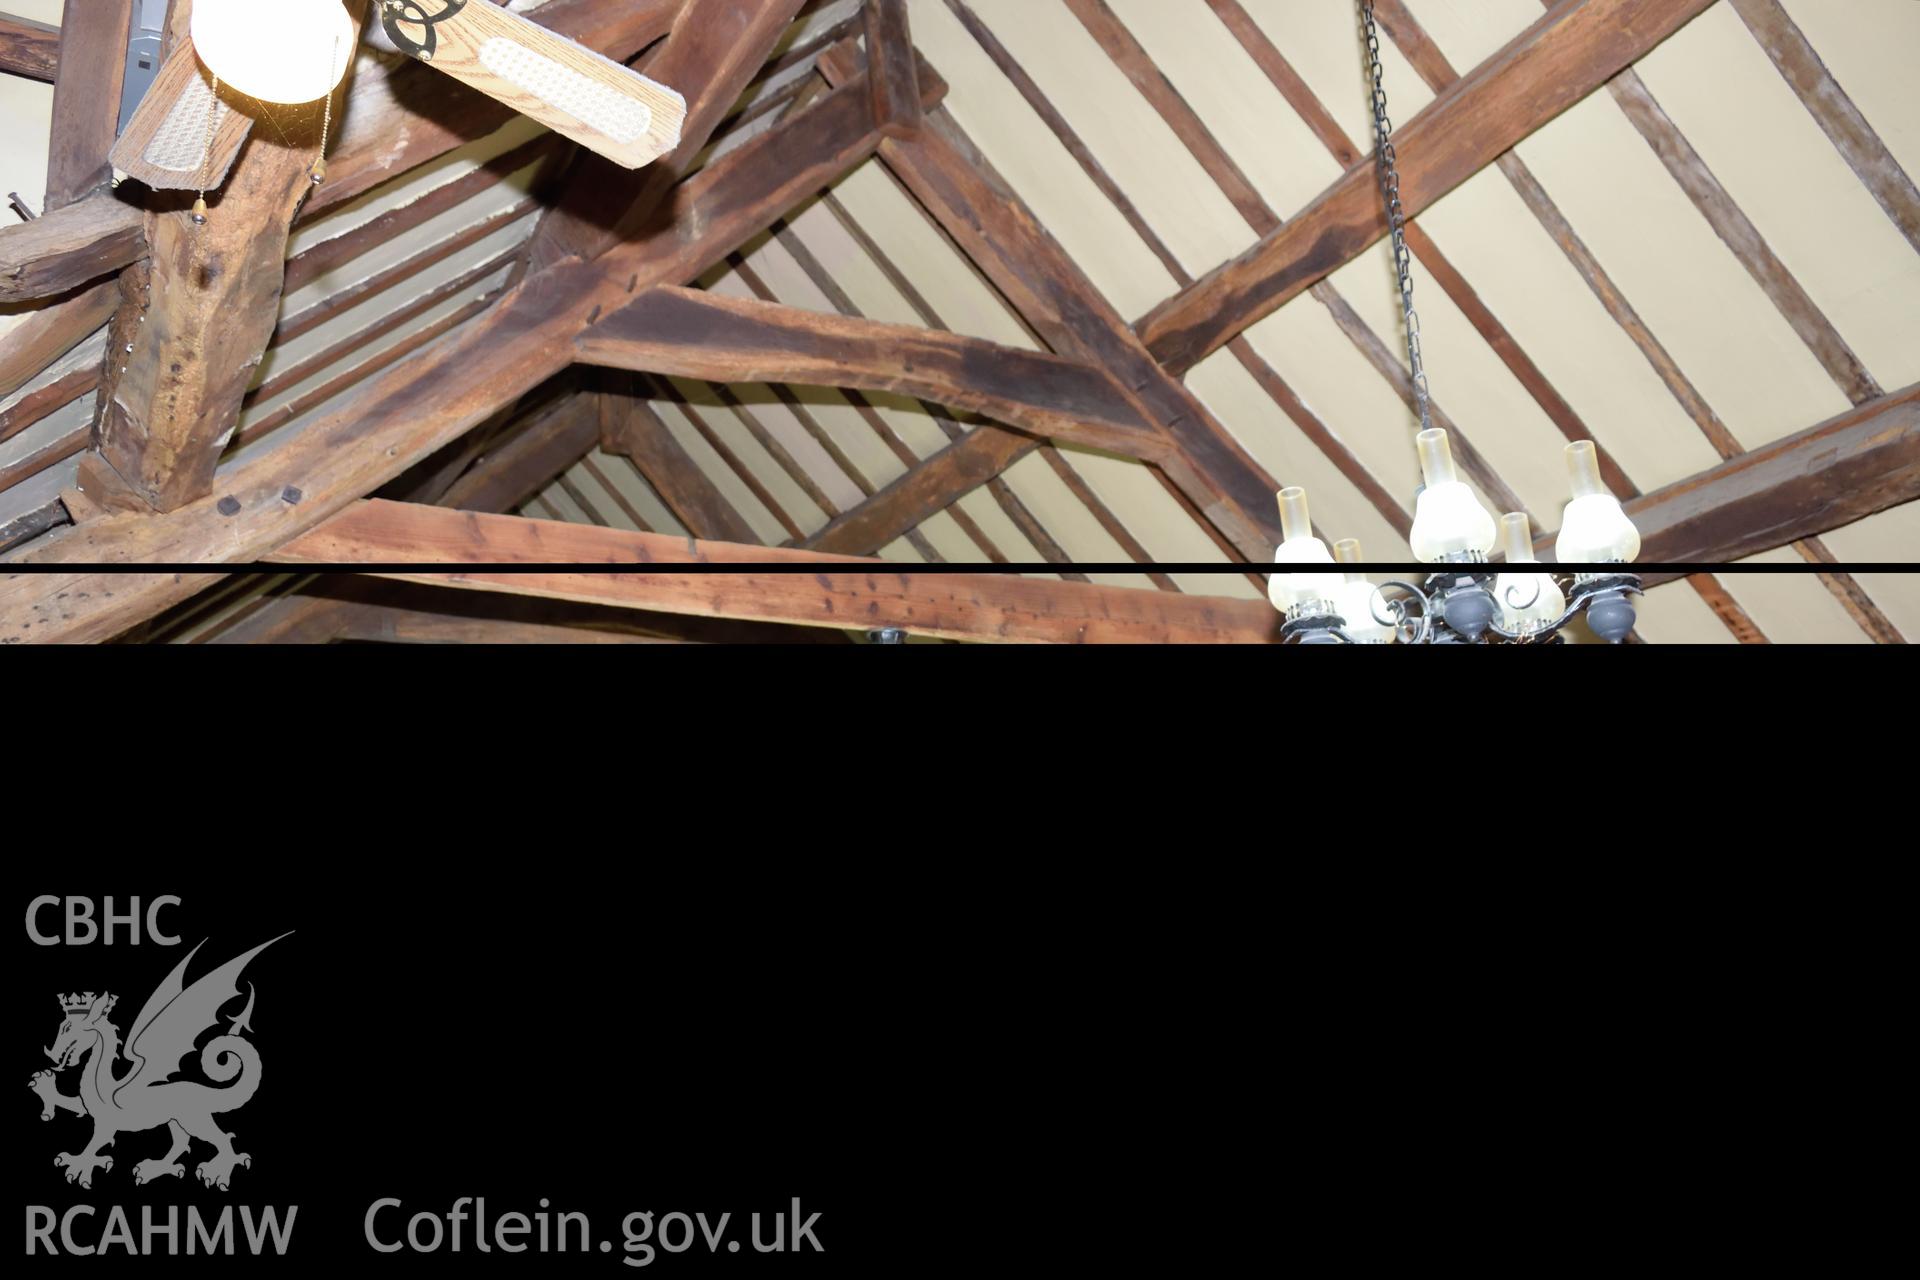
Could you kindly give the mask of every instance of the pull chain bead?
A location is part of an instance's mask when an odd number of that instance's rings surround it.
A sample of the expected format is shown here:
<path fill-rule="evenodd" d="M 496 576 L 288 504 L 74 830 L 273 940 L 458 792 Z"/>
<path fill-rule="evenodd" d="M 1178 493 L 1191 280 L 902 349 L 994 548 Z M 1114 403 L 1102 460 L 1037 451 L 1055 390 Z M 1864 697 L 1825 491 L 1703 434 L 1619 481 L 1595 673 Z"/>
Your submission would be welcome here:
<path fill-rule="evenodd" d="M 309 174 L 311 183 L 316 186 L 324 182 L 326 175 L 326 148 L 330 131 L 331 109 L 333 90 L 329 90 L 323 101 L 323 126 L 319 149 Z M 338 42 L 336 38 L 334 56 L 337 64 L 338 58 Z"/>
<path fill-rule="evenodd" d="M 212 93 L 209 104 L 199 188 L 191 213 L 191 219 L 197 229 L 207 224 L 208 216 L 205 192 L 210 180 L 211 153 L 217 121 L 220 113 L 219 79 L 216 73 L 211 79 Z"/>

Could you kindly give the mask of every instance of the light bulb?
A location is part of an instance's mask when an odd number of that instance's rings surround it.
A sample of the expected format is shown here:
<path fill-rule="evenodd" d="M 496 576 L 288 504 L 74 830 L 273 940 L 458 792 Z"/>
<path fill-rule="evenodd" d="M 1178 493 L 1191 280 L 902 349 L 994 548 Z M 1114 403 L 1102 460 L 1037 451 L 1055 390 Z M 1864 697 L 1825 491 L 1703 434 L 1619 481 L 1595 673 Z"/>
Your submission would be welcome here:
<path fill-rule="evenodd" d="M 1333 558 L 1325 543 L 1313 534 L 1304 488 L 1288 487 L 1279 494 L 1283 541 L 1276 551 L 1275 565 L 1333 565 Z M 1324 602 L 1330 607 L 1344 579 L 1336 572 L 1296 572 L 1275 572 L 1270 579 L 1269 598 L 1275 608 L 1284 614 L 1317 602 Z"/>
<path fill-rule="evenodd" d="M 324 97 L 339 83 L 356 49 L 354 26 L 340 0 L 196 0 L 190 20 L 191 39 L 201 61 L 220 81 L 249 96 L 275 103 L 305 103 Z"/>
<path fill-rule="evenodd" d="M 1544 572 L 1510 570 L 1497 576 L 1494 592 L 1502 617 L 1502 628 L 1508 632 L 1525 633 L 1536 631 L 1558 620 L 1564 612 L 1566 603 L 1564 593 L 1552 576 Z M 1523 512 L 1504 515 L 1501 522 L 1506 563 L 1511 566 L 1537 563 L 1533 550 L 1530 521 Z"/>
<path fill-rule="evenodd" d="M 1641 550 L 1641 536 L 1616 497 L 1609 492 L 1599 474 L 1597 451 L 1592 441 L 1578 441 L 1569 445 L 1566 451 L 1574 498 L 1565 511 L 1554 554 L 1561 564 L 1624 563 L 1633 561 Z"/>
<path fill-rule="evenodd" d="M 1465 483 L 1457 477 L 1446 432 L 1438 428 L 1420 432 L 1417 438 L 1425 483 L 1416 503 L 1416 515 L 1409 540 L 1414 554 L 1422 563 L 1442 563 L 1452 558 L 1484 561 L 1496 542 L 1495 520 Z"/>
<path fill-rule="evenodd" d="M 1349 568 L 1334 601 L 1336 611 L 1345 623 L 1342 629 L 1351 640 L 1361 644 L 1390 644 L 1398 637 L 1397 629 L 1392 625 L 1379 622 L 1372 611 L 1377 589 L 1362 571 Z M 1336 562 L 1347 565 L 1356 565 L 1363 562 L 1360 543 L 1355 539 L 1345 539 L 1336 543 L 1334 549 Z"/>

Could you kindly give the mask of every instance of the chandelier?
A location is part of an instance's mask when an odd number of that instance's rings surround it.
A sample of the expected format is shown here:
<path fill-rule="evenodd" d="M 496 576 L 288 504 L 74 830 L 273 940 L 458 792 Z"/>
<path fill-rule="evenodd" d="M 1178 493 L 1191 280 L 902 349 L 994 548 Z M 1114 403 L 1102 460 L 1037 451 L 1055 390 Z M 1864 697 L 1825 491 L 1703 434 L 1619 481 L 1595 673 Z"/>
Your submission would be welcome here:
<path fill-rule="evenodd" d="M 1419 582 L 1391 581 L 1375 586 L 1361 570 L 1335 567 L 1363 563 L 1358 541 L 1341 540 L 1332 553 L 1312 529 L 1305 490 L 1291 486 L 1278 494 L 1283 534 L 1268 595 L 1286 618 L 1282 642 L 1308 644 L 1385 644 L 1562 643 L 1561 630 L 1582 614 L 1597 636 L 1621 644 L 1632 631 L 1638 615 L 1630 597 L 1641 591 L 1641 579 L 1624 568 L 1640 553 L 1641 536 L 1601 477 L 1596 446 L 1589 439 L 1572 443 L 1565 449 L 1572 491 L 1555 547 L 1560 574 L 1537 566 L 1529 517 L 1523 512 L 1506 513 L 1497 524 L 1471 488 L 1458 477 L 1447 433 L 1433 426 L 1412 278 L 1373 0 L 1360 0 L 1371 78 L 1377 164 L 1391 235 L 1405 326 L 1410 375 L 1421 428 L 1416 439 L 1424 484 L 1417 490 L 1410 544 L 1417 561 L 1440 567 Z M 1483 569 L 1498 542 L 1504 554 L 1505 571 Z"/>

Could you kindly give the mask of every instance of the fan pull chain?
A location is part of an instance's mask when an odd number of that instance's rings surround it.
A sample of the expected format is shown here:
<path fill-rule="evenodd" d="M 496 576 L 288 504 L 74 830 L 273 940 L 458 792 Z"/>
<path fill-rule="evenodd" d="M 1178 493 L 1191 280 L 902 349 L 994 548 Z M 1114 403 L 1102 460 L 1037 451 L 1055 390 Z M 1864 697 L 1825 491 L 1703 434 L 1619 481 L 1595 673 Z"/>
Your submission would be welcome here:
<path fill-rule="evenodd" d="M 330 130 L 332 98 L 335 90 L 330 88 L 323 102 L 323 125 L 319 150 L 309 174 L 311 182 L 316 186 L 324 182 L 326 175 L 326 149 Z M 339 51 L 339 43 L 336 37 L 333 57 L 337 64 Z"/>
<path fill-rule="evenodd" d="M 204 226 L 208 220 L 205 194 L 210 177 L 211 152 L 220 105 L 218 77 L 215 73 L 212 77 L 212 94 L 209 105 L 199 187 L 196 200 L 192 208 L 191 218 L 196 228 Z"/>

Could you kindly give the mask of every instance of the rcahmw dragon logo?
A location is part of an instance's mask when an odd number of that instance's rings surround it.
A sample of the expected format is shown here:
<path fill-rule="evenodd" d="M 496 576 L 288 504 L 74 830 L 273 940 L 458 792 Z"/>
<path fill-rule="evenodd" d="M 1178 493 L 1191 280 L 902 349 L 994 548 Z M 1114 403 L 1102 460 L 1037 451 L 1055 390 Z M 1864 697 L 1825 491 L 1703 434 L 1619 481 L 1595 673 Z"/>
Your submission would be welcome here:
<path fill-rule="evenodd" d="M 261 1067 L 258 1051 L 240 1033 L 249 1032 L 255 994 L 249 982 L 247 1004 L 238 1016 L 230 1018 L 227 1033 L 213 1037 L 200 1051 L 200 1071 L 224 1088 L 173 1077 L 201 1034 L 218 1023 L 220 1007 L 239 995 L 237 982 L 244 967 L 277 937 L 184 986 L 183 977 L 198 944 L 149 997 L 128 1034 L 123 1056 L 134 1065 L 123 1075 L 116 1075 L 116 1060 L 123 1052 L 116 1028 L 109 1018 L 119 999 L 111 994 L 78 993 L 59 997 L 65 1019 L 48 1054 L 57 1066 L 33 1075 L 29 1086 L 44 1102 L 41 1120 L 51 1120 L 56 1111 L 83 1112 L 94 1120 L 93 1138 L 81 1154 L 63 1153 L 54 1158 L 68 1180 L 90 1188 L 93 1170 L 111 1171 L 113 1158 L 100 1154 L 120 1133 L 167 1127 L 172 1146 L 162 1158 L 142 1160 L 134 1166 L 134 1182 L 141 1185 L 161 1176 L 184 1176 L 181 1160 L 195 1138 L 215 1147 L 215 1154 L 197 1166 L 196 1174 L 205 1184 L 227 1190 L 235 1165 L 251 1166 L 251 1156 L 234 1150 L 231 1135 L 212 1118 L 239 1109 L 259 1087 Z M 79 1093 L 70 1096 L 56 1091 L 56 1073 L 79 1065 Z"/>

